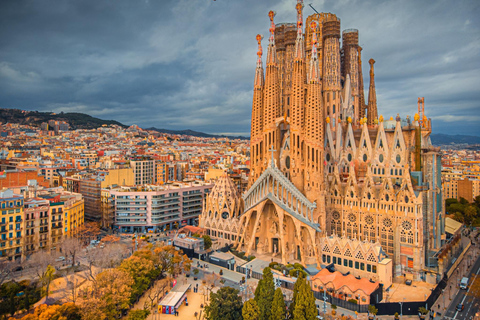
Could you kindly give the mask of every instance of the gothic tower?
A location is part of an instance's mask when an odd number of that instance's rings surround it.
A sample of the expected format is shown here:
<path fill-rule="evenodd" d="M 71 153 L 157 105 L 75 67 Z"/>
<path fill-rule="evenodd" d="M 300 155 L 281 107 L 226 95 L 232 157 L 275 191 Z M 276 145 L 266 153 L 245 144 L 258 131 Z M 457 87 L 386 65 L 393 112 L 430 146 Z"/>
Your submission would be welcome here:
<path fill-rule="evenodd" d="M 350 29 L 348 30 L 344 30 L 342 34 L 343 43 L 342 54 L 342 76 L 345 81 L 349 74 L 352 101 L 348 104 L 353 106 L 354 114 L 354 123 L 357 123 L 359 119 L 359 113 L 360 109 L 359 102 L 359 72 L 358 49 L 358 30 L 354 29 Z"/>
<path fill-rule="evenodd" d="M 305 70 L 304 45 L 302 30 L 303 19 L 302 14 L 303 4 L 299 1 L 296 6 L 297 12 L 297 36 L 295 46 L 295 53 L 292 74 L 292 101 L 290 117 L 290 130 L 291 162 L 290 175 L 292 181 L 298 190 L 303 191 L 304 159 L 304 124 L 305 116 L 304 112 L 305 108 Z"/>
<path fill-rule="evenodd" d="M 263 103 L 264 81 L 264 72 L 261 58 L 262 56 L 262 48 L 261 44 L 262 36 L 258 34 L 256 38 L 258 43 L 257 62 L 254 81 L 254 88 L 252 108 L 251 131 L 251 155 L 252 171 L 249 178 L 249 185 L 258 178 L 262 171 L 263 159 L 263 144 L 262 140 L 263 134 Z"/>
<path fill-rule="evenodd" d="M 338 121 L 341 97 L 340 96 L 341 87 L 340 70 L 340 65 L 341 63 L 339 41 L 340 35 L 340 20 L 334 14 L 327 14 L 323 24 L 323 49 L 324 53 L 323 58 L 323 81 L 324 101 L 324 105 L 326 109 L 326 113 L 333 121 L 334 128 L 337 121 Z"/>
<path fill-rule="evenodd" d="M 275 150 L 275 159 L 278 159 L 280 144 L 280 138 L 278 129 L 275 120 L 281 115 L 280 96 L 280 84 L 279 73 L 276 54 L 275 35 L 275 25 L 273 21 L 275 14 L 273 11 L 269 11 L 269 17 L 271 22 L 269 43 L 267 51 L 266 68 L 264 91 L 263 104 L 264 111 L 263 116 L 263 143 L 260 147 L 263 157 L 263 168 L 265 168 L 269 160 L 269 155 L 268 150 Z"/>

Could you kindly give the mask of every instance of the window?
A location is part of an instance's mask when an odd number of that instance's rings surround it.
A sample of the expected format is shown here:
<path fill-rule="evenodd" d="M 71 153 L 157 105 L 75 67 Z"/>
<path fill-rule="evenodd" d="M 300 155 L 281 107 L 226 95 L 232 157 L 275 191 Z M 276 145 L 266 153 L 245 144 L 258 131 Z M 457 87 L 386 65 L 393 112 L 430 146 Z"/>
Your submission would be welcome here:
<path fill-rule="evenodd" d="M 374 264 L 372 267 L 372 272 L 375 273 L 377 272 L 377 268 Z"/>
<path fill-rule="evenodd" d="M 355 261 L 355 269 L 359 269 L 359 262 L 357 261 Z"/>
<path fill-rule="evenodd" d="M 353 268 L 353 261 L 351 260 L 349 260 L 349 267 L 352 268 Z"/>
<path fill-rule="evenodd" d="M 363 270 L 361 271 L 365 270 L 365 263 L 360 263 L 360 270 Z"/>
<path fill-rule="evenodd" d="M 331 257 L 329 256 L 327 256 L 327 263 L 330 263 L 331 261 Z"/>
<path fill-rule="evenodd" d="M 367 272 L 371 272 L 371 265 L 369 264 L 367 264 Z"/>
<path fill-rule="evenodd" d="M 333 263 L 336 264 L 337 264 L 337 257 L 334 256 L 333 259 Z"/>
<path fill-rule="evenodd" d="M 348 260 L 346 259 L 343 260 L 343 264 L 346 268 L 348 265 Z"/>
<path fill-rule="evenodd" d="M 342 264 L 342 260 L 343 259 L 339 258 L 337 260 L 338 263 L 336 264 L 341 265 Z"/>

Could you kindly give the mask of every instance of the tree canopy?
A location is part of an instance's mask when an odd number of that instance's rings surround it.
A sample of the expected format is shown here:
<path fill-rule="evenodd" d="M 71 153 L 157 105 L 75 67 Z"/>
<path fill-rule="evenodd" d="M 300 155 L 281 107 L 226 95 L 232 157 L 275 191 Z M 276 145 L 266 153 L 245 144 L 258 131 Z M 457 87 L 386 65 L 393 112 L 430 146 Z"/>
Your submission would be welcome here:
<path fill-rule="evenodd" d="M 208 320 L 215 320 L 219 319 L 226 320 L 242 320 L 242 300 L 237 289 L 226 286 L 219 289 L 216 293 L 212 292 L 210 295 L 210 304 L 205 307 L 205 318 Z"/>
<path fill-rule="evenodd" d="M 258 320 L 260 315 L 259 307 L 254 299 L 249 299 L 251 300 L 246 301 L 244 305 L 243 304 L 242 312 L 243 320 Z"/>

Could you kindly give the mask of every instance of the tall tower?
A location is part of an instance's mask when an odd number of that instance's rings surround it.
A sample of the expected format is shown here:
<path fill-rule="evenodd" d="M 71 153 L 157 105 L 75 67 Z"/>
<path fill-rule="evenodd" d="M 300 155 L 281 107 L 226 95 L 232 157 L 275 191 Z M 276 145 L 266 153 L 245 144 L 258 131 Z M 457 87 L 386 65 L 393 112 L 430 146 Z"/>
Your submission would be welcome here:
<path fill-rule="evenodd" d="M 302 12 L 303 8 L 303 0 L 298 0 L 296 5 L 297 15 L 297 36 L 295 44 L 295 52 L 292 75 L 292 93 L 291 97 L 292 102 L 290 116 L 290 140 L 292 164 L 290 170 L 290 174 L 292 181 L 299 191 L 303 191 L 303 182 L 304 146 L 304 134 L 305 103 L 305 71 L 304 44 L 302 28 L 303 20 Z"/>
<path fill-rule="evenodd" d="M 369 62 L 370 66 L 370 80 L 369 93 L 368 102 L 367 125 L 374 125 L 374 121 L 378 118 L 377 110 L 376 93 L 375 89 L 374 72 L 374 66 L 375 60 L 370 58 Z"/>
<path fill-rule="evenodd" d="M 362 48 L 359 46 L 357 47 L 358 51 L 358 74 L 359 84 L 358 88 L 359 92 L 359 119 L 363 119 L 365 116 L 365 111 L 366 105 L 365 107 L 364 87 L 363 78 L 362 65 L 361 54 Z"/>
<path fill-rule="evenodd" d="M 276 25 L 275 32 L 275 39 L 277 51 L 277 62 L 279 70 L 281 99 L 281 115 L 290 115 L 289 110 L 291 103 L 291 76 L 297 30 L 295 23 L 282 23 Z"/>
<path fill-rule="evenodd" d="M 320 79 L 320 72 L 317 51 L 317 37 L 316 35 L 317 23 L 313 21 L 311 23 L 312 34 L 311 57 L 308 70 L 307 79 L 307 87 L 306 110 L 304 133 L 305 137 L 305 164 L 304 187 L 306 196 L 310 201 L 318 203 L 313 213 L 314 220 L 317 221 L 324 211 L 324 198 L 323 194 L 324 184 L 323 180 L 324 138 L 324 132 L 322 86 Z M 321 225 L 325 225 L 325 221 L 319 221 Z"/>
<path fill-rule="evenodd" d="M 349 30 L 344 30 L 342 34 L 343 46 L 342 50 L 343 54 L 342 75 L 345 80 L 349 74 L 350 78 L 350 83 L 351 93 L 353 101 L 348 102 L 350 106 L 353 105 L 354 113 L 354 123 L 358 123 L 360 106 L 359 105 L 359 84 L 358 77 L 359 79 L 358 50 L 358 39 L 359 37 L 357 29 L 347 29 Z"/>
<path fill-rule="evenodd" d="M 271 149 L 275 150 L 275 159 L 278 159 L 280 144 L 281 143 L 278 129 L 275 120 L 281 115 L 280 96 L 280 85 L 279 73 L 276 54 L 275 35 L 274 12 L 270 11 L 268 14 L 271 22 L 269 43 L 267 51 L 266 68 L 263 103 L 263 143 L 260 147 L 263 157 L 263 169 L 267 166 L 269 159 L 269 155 L 268 150 Z"/>
<path fill-rule="evenodd" d="M 324 105 L 326 109 L 326 114 L 330 116 L 333 120 L 334 127 L 338 119 L 341 97 L 340 99 L 341 83 L 340 78 L 341 72 L 340 67 L 341 63 L 339 43 L 340 33 L 340 20 L 334 14 L 327 14 L 324 19 L 323 28 L 323 36 L 324 40 L 323 51 L 324 51 L 323 74 Z"/>
<path fill-rule="evenodd" d="M 258 44 L 257 61 L 254 83 L 254 88 L 252 108 L 251 129 L 251 159 L 253 172 L 250 175 L 249 180 L 249 184 L 253 183 L 262 172 L 263 152 L 265 152 L 262 145 L 263 127 L 263 103 L 264 81 L 264 73 L 262 61 L 261 59 L 263 50 L 261 44 L 262 36 L 257 34 L 256 39 Z"/>

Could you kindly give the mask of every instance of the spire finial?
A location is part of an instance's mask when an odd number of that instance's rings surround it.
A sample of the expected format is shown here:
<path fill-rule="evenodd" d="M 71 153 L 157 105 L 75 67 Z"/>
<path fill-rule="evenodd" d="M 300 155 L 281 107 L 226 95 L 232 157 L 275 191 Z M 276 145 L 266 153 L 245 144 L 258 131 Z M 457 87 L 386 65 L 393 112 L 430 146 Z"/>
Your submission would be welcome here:
<path fill-rule="evenodd" d="M 316 33 L 317 27 L 317 23 L 313 20 L 310 25 L 310 26 L 312 30 L 312 50 L 310 64 L 310 68 L 308 76 L 308 82 L 315 83 L 319 82 L 319 67 L 318 63 L 317 46 L 317 37 Z"/>
<path fill-rule="evenodd" d="M 295 60 L 299 60 L 303 59 L 304 55 L 303 42 L 302 30 L 303 20 L 303 16 L 302 12 L 303 8 L 303 0 L 297 0 L 296 8 L 297 12 L 297 36 L 295 46 Z"/>
<path fill-rule="evenodd" d="M 264 82 L 263 79 L 263 73 L 262 60 L 261 60 L 263 52 L 262 48 L 261 43 L 263 36 L 259 34 L 257 34 L 256 39 L 258 44 L 258 48 L 257 55 L 258 56 L 254 84 L 255 87 L 262 87 Z"/>
<path fill-rule="evenodd" d="M 276 14 L 275 12 L 271 10 L 268 14 L 269 17 L 271 22 L 270 33 L 269 43 L 267 51 L 267 62 L 266 60 L 267 65 L 276 63 L 276 58 L 275 37 L 275 30 L 274 17 Z"/>
<path fill-rule="evenodd" d="M 257 63 L 257 68 L 260 64 L 261 67 L 261 59 L 263 52 L 263 51 L 262 47 L 261 42 L 263 38 L 263 36 L 259 34 L 257 34 L 256 38 L 258 45 L 257 58 L 258 56 Z"/>

